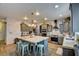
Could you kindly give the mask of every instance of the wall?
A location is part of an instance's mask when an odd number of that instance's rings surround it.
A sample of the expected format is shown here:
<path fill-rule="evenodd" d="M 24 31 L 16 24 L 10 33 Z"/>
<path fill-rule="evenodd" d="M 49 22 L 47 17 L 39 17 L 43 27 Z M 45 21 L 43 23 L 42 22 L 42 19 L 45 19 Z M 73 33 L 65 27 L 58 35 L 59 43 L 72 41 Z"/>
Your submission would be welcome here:
<path fill-rule="evenodd" d="M 7 34 L 6 39 L 6 44 L 10 44 L 14 43 L 14 39 L 19 36 L 20 36 L 20 21 L 18 21 L 14 19 L 7 18 L 7 32 L 6 30 Z"/>
<path fill-rule="evenodd" d="M 70 7 L 72 20 L 72 26 L 73 32 L 79 32 L 79 4 L 78 3 L 76 4 L 71 4 Z"/>

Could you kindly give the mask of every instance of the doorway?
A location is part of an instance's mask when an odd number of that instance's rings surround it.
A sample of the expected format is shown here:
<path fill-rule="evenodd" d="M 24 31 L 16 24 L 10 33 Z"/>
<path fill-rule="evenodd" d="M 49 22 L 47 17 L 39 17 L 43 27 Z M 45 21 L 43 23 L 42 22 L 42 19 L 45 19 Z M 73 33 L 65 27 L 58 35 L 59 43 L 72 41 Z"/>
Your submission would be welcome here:
<path fill-rule="evenodd" d="M 2 21 L 0 21 L 0 46 L 3 45 L 7 44 L 6 43 L 6 22 Z"/>

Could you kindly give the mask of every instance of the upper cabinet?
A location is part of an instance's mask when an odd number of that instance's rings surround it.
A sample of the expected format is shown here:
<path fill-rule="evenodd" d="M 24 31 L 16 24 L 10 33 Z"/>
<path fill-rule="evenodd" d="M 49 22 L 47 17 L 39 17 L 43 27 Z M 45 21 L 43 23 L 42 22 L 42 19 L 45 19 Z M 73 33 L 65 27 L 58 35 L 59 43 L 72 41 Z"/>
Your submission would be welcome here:
<path fill-rule="evenodd" d="M 29 29 L 28 25 L 27 25 L 24 23 L 19 24 L 21 25 L 21 31 L 25 31 L 23 32 L 28 31 L 29 31 Z"/>

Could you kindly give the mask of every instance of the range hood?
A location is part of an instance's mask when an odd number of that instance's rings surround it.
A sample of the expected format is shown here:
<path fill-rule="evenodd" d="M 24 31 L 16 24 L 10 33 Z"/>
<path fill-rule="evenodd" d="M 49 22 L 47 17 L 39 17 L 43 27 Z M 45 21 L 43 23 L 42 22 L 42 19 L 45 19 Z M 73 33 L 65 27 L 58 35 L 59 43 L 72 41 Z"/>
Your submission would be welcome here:
<path fill-rule="evenodd" d="M 55 26 L 52 28 L 57 29 L 58 29 L 57 24 L 57 20 L 54 20 L 54 22 Z"/>

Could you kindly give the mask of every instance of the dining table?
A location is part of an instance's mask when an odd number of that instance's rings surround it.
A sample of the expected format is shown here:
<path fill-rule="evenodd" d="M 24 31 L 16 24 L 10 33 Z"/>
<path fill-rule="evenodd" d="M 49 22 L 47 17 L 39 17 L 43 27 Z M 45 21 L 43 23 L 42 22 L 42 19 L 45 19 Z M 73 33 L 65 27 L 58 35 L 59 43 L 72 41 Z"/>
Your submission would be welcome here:
<path fill-rule="evenodd" d="M 45 51 L 44 55 L 47 56 L 48 54 L 48 41 L 49 37 L 46 37 L 33 35 L 34 36 L 22 36 L 16 37 L 20 40 L 21 40 L 31 43 L 29 44 L 33 44 L 33 47 L 36 47 L 37 44 L 43 41 L 44 43 L 45 50 L 44 53 Z M 33 50 L 35 56 L 36 56 L 36 52 L 34 48 L 34 52 Z"/>

